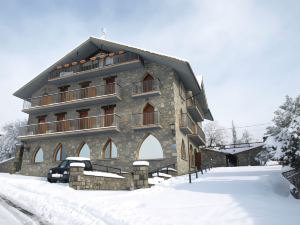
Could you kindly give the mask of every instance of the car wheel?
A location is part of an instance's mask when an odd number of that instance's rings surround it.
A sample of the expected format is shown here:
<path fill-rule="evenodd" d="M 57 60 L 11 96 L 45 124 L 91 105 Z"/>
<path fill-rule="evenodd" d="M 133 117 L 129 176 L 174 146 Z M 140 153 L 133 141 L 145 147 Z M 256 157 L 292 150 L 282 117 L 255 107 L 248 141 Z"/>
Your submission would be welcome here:
<path fill-rule="evenodd" d="M 49 183 L 53 183 L 57 182 L 53 180 L 48 178 L 49 179 L 47 179 Z"/>

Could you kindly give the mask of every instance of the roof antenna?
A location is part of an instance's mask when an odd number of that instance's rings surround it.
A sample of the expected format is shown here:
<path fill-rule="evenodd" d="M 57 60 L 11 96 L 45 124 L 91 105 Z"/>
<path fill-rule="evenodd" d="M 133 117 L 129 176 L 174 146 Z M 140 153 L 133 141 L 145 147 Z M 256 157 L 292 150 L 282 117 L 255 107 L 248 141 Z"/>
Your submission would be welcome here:
<path fill-rule="evenodd" d="M 101 34 L 100 38 L 104 40 L 106 40 L 106 35 L 107 31 L 106 33 L 106 28 L 102 27 L 101 28 Z"/>

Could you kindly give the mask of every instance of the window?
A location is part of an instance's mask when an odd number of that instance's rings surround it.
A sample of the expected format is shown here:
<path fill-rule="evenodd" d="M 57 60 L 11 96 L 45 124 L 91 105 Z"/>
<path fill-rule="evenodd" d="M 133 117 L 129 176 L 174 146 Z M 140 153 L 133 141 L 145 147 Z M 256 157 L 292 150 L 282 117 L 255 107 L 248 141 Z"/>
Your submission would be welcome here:
<path fill-rule="evenodd" d="M 33 158 L 33 162 L 36 163 L 42 163 L 44 161 L 43 152 L 43 151 L 41 147 L 39 147 L 36 151 Z"/>
<path fill-rule="evenodd" d="M 117 148 L 116 146 L 110 138 L 105 145 L 102 153 L 102 158 L 104 159 L 117 158 Z"/>
<path fill-rule="evenodd" d="M 143 92 L 149 92 L 154 90 L 153 86 L 154 82 L 154 78 L 149 74 L 147 74 L 143 80 Z"/>
<path fill-rule="evenodd" d="M 78 154 L 79 157 L 83 157 L 90 158 L 90 150 L 89 146 L 85 143 L 82 143 L 81 146 L 80 150 Z"/>
<path fill-rule="evenodd" d="M 184 160 L 186 160 L 186 153 L 184 140 L 182 140 L 181 149 L 181 158 Z"/>
<path fill-rule="evenodd" d="M 157 138 L 150 134 L 143 142 L 140 148 L 139 153 L 139 159 L 159 159 L 163 158 L 163 150 L 161 145 Z"/>
<path fill-rule="evenodd" d="M 148 103 L 144 108 L 143 113 L 143 125 L 147 125 L 156 123 L 155 122 L 154 113 L 154 107 Z"/>
<path fill-rule="evenodd" d="M 67 156 L 65 149 L 64 149 L 62 144 L 60 142 L 56 148 L 54 152 L 54 160 L 56 161 L 60 161 L 64 160 Z"/>
<path fill-rule="evenodd" d="M 113 76 L 104 78 L 103 79 L 105 82 L 105 94 L 115 94 L 115 88 L 116 76 Z"/>
<path fill-rule="evenodd" d="M 180 81 L 179 86 L 179 94 L 181 97 L 181 98 L 185 99 L 185 93 L 184 86 L 182 81 Z"/>

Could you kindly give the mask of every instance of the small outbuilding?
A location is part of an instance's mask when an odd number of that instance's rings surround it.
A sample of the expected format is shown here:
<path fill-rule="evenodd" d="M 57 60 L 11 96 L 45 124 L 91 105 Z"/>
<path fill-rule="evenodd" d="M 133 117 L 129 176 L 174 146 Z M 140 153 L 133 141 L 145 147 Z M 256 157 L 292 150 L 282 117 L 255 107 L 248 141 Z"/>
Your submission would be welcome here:
<path fill-rule="evenodd" d="M 256 158 L 257 154 L 265 150 L 263 149 L 264 143 L 262 142 L 257 142 L 253 143 L 247 143 L 231 145 L 224 146 L 218 147 L 208 147 L 201 150 L 201 156 L 203 164 L 208 163 L 213 167 L 217 167 L 248 166 L 253 166 L 260 165 L 260 162 Z"/>

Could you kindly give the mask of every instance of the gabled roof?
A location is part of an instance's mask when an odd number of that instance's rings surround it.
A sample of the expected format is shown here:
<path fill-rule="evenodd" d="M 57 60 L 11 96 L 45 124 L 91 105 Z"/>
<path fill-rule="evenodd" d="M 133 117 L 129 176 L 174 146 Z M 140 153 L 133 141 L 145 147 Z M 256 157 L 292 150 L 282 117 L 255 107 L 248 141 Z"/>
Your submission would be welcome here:
<path fill-rule="evenodd" d="M 134 53 L 140 55 L 144 59 L 168 66 L 174 69 L 178 74 L 180 78 L 187 88 L 197 95 L 195 96 L 201 104 L 203 108 L 206 119 L 213 120 L 211 113 L 208 107 L 203 84 L 203 80 L 199 85 L 190 65 L 187 61 L 182 60 L 172 57 L 152 52 L 105 40 L 93 37 L 90 38 L 71 51 L 51 66 L 42 72 L 36 77 L 29 82 L 14 93 L 14 96 L 18 97 L 25 100 L 31 98 L 32 93 L 48 82 L 48 76 L 51 71 L 55 69 L 58 65 L 62 65 L 74 61 L 79 61 L 88 57 L 94 52 L 100 49 L 109 51 L 113 52 L 117 51 L 122 50 Z"/>
<path fill-rule="evenodd" d="M 259 147 L 263 147 L 265 143 L 261 142 L 256 142 L 258 143 L 254 143 L 239 145 L 236 147 L 229 147 L 223 148 L 215 147 L 205 148 L 205 150 L 209 150 L 214 151 L 221 153 L 228 154 L 236 154 L 247 151 L 255 149 Z"/>

